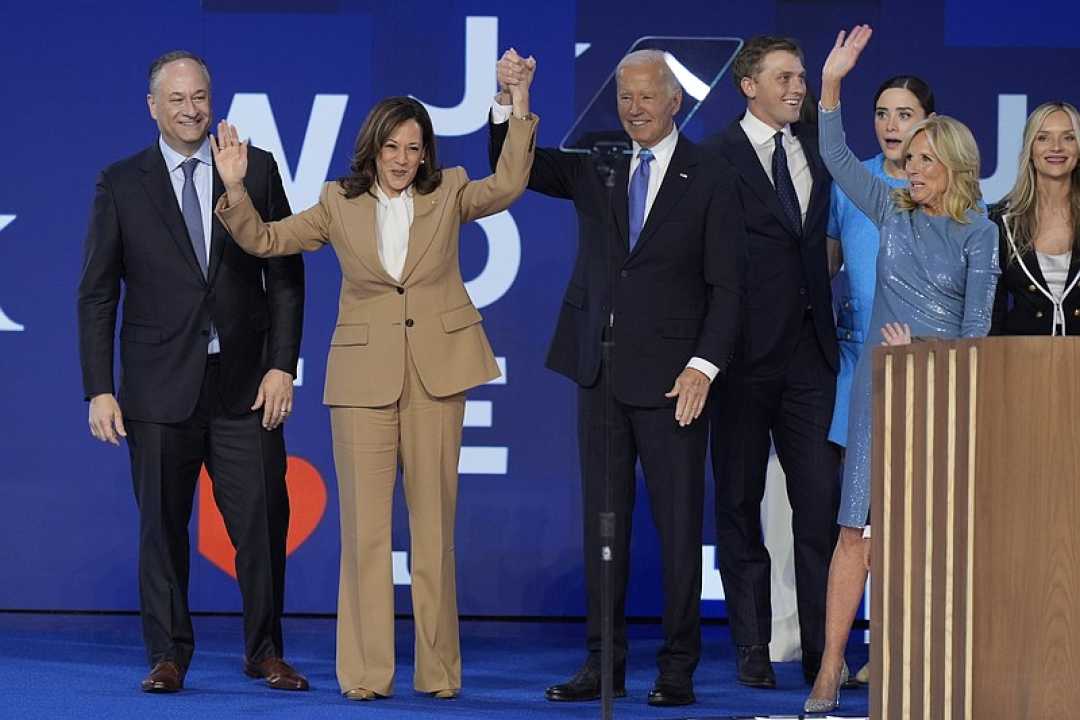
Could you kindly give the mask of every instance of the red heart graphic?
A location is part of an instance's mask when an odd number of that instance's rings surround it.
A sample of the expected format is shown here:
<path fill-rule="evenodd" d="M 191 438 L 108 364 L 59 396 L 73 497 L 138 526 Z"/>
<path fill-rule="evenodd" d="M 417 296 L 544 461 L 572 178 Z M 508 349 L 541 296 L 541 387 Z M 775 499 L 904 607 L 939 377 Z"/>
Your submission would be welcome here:
<path fill-rule="evenodd" d="M 326 509 L 327 493 L 324 481 L 319 472 L 307 460 L 290 455 L 287 460 L 286 483 L 290 506 L 290 518 L 286 543 L 286 554 L 291 554 L 306 541 L 318 526 Z M 198 551 L 214 565 L 235 579 L 235 550 L 227 533 L 223 519 L 214 499 L 212 481 L 205 467 L 200 472 L 198 491 Z"/>

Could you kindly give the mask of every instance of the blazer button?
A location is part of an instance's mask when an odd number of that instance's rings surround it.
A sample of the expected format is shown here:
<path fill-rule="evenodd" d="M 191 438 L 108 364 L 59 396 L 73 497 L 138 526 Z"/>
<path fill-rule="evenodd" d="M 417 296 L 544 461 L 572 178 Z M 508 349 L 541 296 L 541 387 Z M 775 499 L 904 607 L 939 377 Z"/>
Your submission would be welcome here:
<path fill-rule="evenodd" d="M 405 289 L 402 287 L 397 287 L 396 290 L 399 295 L 405 293 Z"/>
<path fill-rule="evenodd" d="M 799 292 L 799 294 L 804 296 L 808 293 L 805 287 L 800 287 Z"/>
<path fill-rule="evenodd" d="M 1038 311 L 1035 313 L 1035 317 L 1037 318 L 1041 318 L 1043 317 L 1043 313 L 1042 311 Z"/>
<path fill-rule="evenodd" d="M 625 270 L 621 270 L 623 271 L 620 271 L 620 276 L 621 278 L 625 278 L 629 277 L 629 272 Z"/>
<path fill-rule="evenodd" d="M 405 321 L 405 326 L 408 327 L 413 327 L 414 323 L 413 319 L 410 318 Z"/>
<path fill-rule="evenodd" d="M 1077 308 L 1076 310 L 1075 308 L 1073 313 L 1074 317 L 1080 317 L 1080 308 Z"/>
<path fill-rule="evenodd" d="M 1037 289 L 1035 284 L 1029 284 L 1027 288 L 1028 292 L 1035 292 Z"/>

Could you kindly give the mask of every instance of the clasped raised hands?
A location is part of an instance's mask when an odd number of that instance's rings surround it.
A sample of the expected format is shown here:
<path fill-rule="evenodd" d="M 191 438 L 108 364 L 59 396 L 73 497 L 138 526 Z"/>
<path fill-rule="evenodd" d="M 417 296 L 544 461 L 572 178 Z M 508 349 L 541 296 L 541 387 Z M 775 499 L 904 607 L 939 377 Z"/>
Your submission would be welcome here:
<path fill-rule="evenodd" d="M 497 62 L 497 76 L 500 91 L 498 101 L 503 104 L 513 104 L 517 106 L 523 100 L 527 101 L 530 87 L 535 73 L 536 61 L 531 55 L 525 58 L 521 57 L 514 48 L 509 48 Z"/>

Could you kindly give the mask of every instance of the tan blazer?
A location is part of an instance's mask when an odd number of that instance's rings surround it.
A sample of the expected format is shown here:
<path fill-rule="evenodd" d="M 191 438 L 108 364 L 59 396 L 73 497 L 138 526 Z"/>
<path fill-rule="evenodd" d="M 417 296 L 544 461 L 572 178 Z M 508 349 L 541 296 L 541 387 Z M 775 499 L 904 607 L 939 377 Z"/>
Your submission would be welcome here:
<path fill-rule="evenodd" d="M 537 116 L 512 120 L 494 175 L 470 182 L 463 167 L 444 169 L 440 186 L 428 195 L 414 195 L 414 219 L 410 229 L 408 250 L 401 281 L 397 283 L 383 268 L 377 248 L 376 213 L 377 200 L 369 193 L 348 200 L 336 182 L 325 183 L 316 206 L 278 222 L 263 223 L 248 198 L 230 208 L 227 193 L 217 202 L 216 213 L 237 243 L 249 253 L 264 257 L 318 250 L 329 241 L 337 254 L 343 275 L 338 317 L 327 364 L 324 404 L 335 406 L 376 407 L 392 404 L 401 396 L 405 373 L 406 341 L 424 386 L 431 395 L 443 398 L 485 383 L 500 375 L 481 323 L 481 316 L 468 297 L 459 268 L 459 231 L 461 224 L 504 210 L 524 192 L 533 162 Z"/>

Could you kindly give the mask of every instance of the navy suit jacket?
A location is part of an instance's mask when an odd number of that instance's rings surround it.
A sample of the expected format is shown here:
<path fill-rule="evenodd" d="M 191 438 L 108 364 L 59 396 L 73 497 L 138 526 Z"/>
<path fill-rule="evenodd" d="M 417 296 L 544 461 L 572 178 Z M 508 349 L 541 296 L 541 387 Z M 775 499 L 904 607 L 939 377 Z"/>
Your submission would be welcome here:
<path fill-rule="evenodd" d="M 114 392 L 114 334 L 123 285 L 123 312 L 120 333 L 121 379 L 118 397 L 125 418 L 158 423 L 177 423 L 190 417 L 197 403 L 206 366 L 209 329 L 212 320 L 220 339 L 222 402 L 235 415 L 249 412 L 264 373 L 274 367 L 295 375 L 300 343 L 304 300 L 303 262 L 299 256 L 265 260 L 244 253 L 216 218 L 212 220 L 209 277 L 204 277 L 194 253 L 157 141 L 147 149 L 107 167 L 98 177 L 78 293 L 80 355 L 85 396 Z M 267 221 L 289 216 L 290 210 L 273 157 L 264 151 L 250 147 L 248 172 L 244 183 L 257 209 Z M 225 191 L 215 168 L 213 180 L 213 202 Z"/>
<path fill-rule="evenodd" d="M 528 187 L 549 196 L 572 200 L 578 217 L 578 250 L 547 358 L 547 366 L 586 387 L 596 384 L 600 370 L 602 332 L 614 312 L 613 392 L 621 402 L 642 407 L 663 407 L 674 402 L 664 397 L 692 356 L 702 357 L 724 371 L 735 349 L 742 292 L 743 221 L 734 198 L 735 176 L 726 166 L 710 161 L 697 145 L 680 136 L 662 183 L 633 252 L 629 251 L 628 214 L 629 156 L 616 161 L 613 186 L 608 188 L 591 157 L 538 147 Z M 496 159 L 507 129 L 505 124 L 491 125 L 491 157 Z"/>
<path fill-rule="evenodd" d="M 792 227 L 781 206 L 773 186 L 748 138 L 737 120 L 707 144 L 722 162 L 730 164 L 737 172 L 736 199 L 746 223 L 747 265 L 745 310 L 736 361 L 741 371 L 766 374 L 783 369 L 797 342 L 808 305 L 812 313 L 815 333 L 825 358 L 835 372 L 840 367 L 826 251 L 826 231 L 831 198 L 831 179 L 820 157 L 816 126 L 795 124 L 793 131 L 800 141 L 809 163 L 813 179 L 810 202 L 802 230 Z"/>

